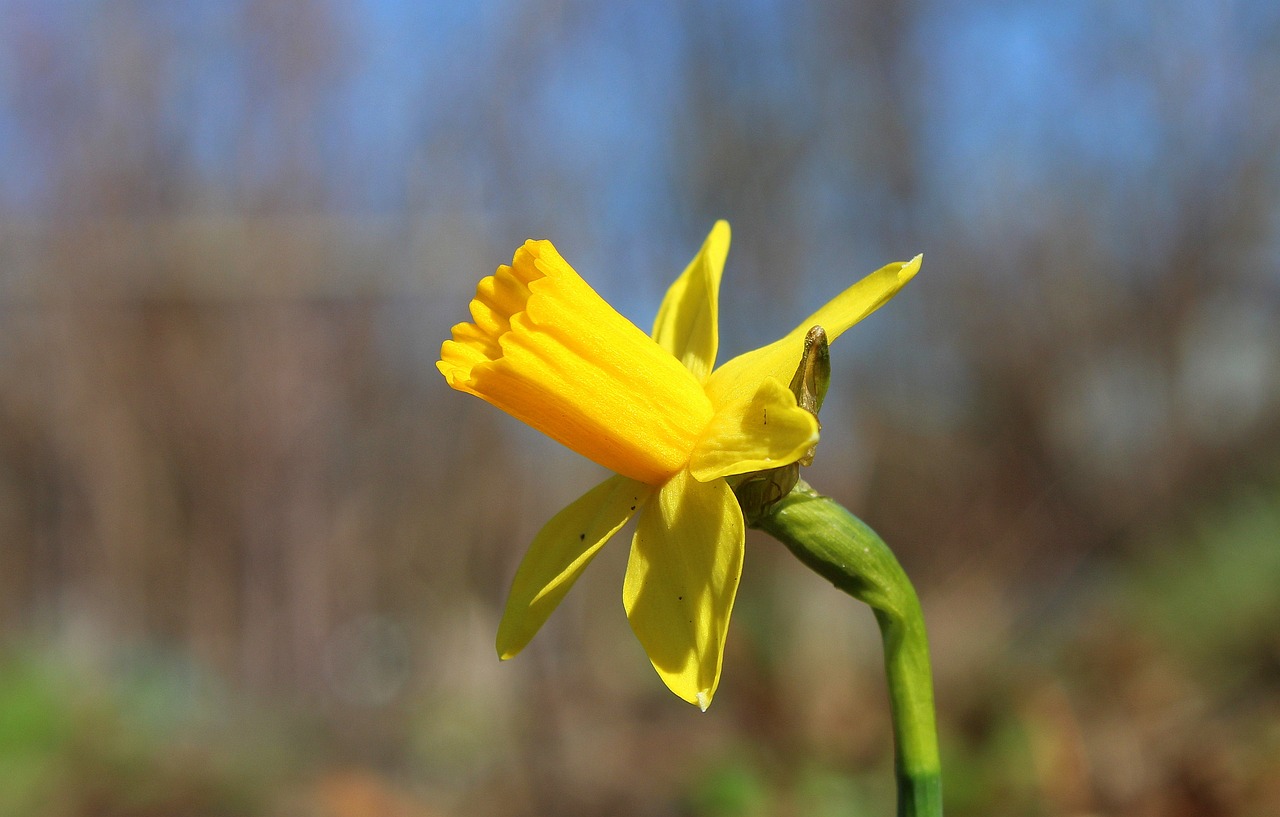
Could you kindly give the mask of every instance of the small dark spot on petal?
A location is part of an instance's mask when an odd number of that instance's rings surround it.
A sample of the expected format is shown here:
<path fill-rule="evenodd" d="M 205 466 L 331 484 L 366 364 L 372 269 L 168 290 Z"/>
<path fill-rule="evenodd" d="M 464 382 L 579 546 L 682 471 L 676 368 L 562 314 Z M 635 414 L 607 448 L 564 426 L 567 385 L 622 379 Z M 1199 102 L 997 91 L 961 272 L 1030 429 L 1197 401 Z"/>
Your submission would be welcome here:
<path fill-rule="evenodd" d="M 678 598 L 679 601 L 682 601 L 683 599 L 683 595 L 679 595 Z"/>
<path fill-rule="evenodd" d="M 630 508 L 633 512 L 636 508 L 636 507 L 637 506 L 634 505 L 630 506 Z"/>
<path fill-rule="evenodd" d="M 585 539 L 585 533 L 580 533 L 579 537 L 580 541 L 584 541 Z"/>

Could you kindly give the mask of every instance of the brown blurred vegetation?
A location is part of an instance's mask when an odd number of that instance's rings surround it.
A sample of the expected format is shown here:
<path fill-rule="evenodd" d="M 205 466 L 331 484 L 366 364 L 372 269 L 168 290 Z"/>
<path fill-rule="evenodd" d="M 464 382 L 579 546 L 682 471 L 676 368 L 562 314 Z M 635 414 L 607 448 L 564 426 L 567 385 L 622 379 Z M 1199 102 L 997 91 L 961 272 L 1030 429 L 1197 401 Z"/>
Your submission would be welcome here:
<path fill-rule="evenodd" d="M 953 13 L 948 4 L 875 2 L 783 12 L 762 69 L 749 57 L 761 34 L 716 4 L 663 7 L 679 33 L 679 80 L 657 94 L 675 114 L 651 135 L 675 158 L 655 169 L 672 201 L 634 221 L 611 215 L 612 165 L 549 146 L 535 87 L 584 68 L 559 51 L 583 40 L 638 60 L 647 42 L 589 3 L 514 3 L 449 72 L 418 76 L 421 122 L 402 194 L 371 205 L 358 196 L 372 153 L 331 149 L 348 137 L 323 114 L 370 58 L 351 9 L 260 0 L 229 4 L 215 35 L 242 72 L 226 108 L 191 112 L 182 28 L 146 4 L 89 4 L 75 26 L 20 3 L 9 8 L 7 117 L 39 151 L 38 192 L 0 211 L 0 742 L 0 815 L 885 814 L 892 808 L 891 747 L 873 622 L 764 538 L 753 538 L 716 706 L 702 717 L 661 689 L 617 604 L 626 546 L 609 547 L 528 652 L 500 667 L 491 645 L 507 582 L 537 527 L 598 477 L 593 469 L 477 401 L 447 391 L 431 364 L 474 285 L 530 234 L 553 238 L 573 264 L 644 326 L 646 311 L 716 217 L 731 218 L 736 238 L 726 277 L 724 354 L 770 339 L 858 274 L 924 249 L 925 271 L 895 302 L 836 347 L 837 384 L 824 412 L 824 445 L 808 479 L 862 515 L 895 547 L 918 584 L 932 630 L 950 814 L 1266 815 L 1280 810 L 1280 280 L 1276 275 L 1280 116 L 1267 101 L 1280 77 L 1275 29 L 1252 29 L 1229 129 L 1197 108 L 1195 54 L 1182 59 L 1159 4 L 1150 4 L 1151 41 L 1103 40 L 1088 71 L 1127 75 L 1157 101 L 1156 157 L 1118 193 L 1112 175 L 1063 155 L 1053 185 L 1035 186 L 991 154 L 983 188 L 935 189 L 925 146 L 944 89 L 931 86 L 924 21 Z M 211 116 L 236 139 L 230 161 L 208 174 L 184 116 Z M 1205 36 L 1228 47 L 1247 27 L 1245 3 Z M 813 188 L 815 167 L 835 180 L 837 204 Z"/>

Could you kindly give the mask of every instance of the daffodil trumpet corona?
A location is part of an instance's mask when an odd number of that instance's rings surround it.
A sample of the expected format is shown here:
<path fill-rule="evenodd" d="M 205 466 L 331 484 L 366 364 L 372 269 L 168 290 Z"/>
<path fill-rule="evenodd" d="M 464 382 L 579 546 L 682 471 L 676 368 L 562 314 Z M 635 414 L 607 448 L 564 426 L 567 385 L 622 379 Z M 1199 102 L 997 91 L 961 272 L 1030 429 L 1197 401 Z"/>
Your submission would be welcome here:
<path fill-rule="evenodd" d="M 528 240 L 507 264 L 481 280 L 470 306 L 471 321 L 455 325 L 436 365 L 452 388 L 476 395 L 614 473 L 555 515 L 536 535 L 517 571 L 496 636 L 500 658 L 512 658 L 528 644 L 595 555 L 635 515 L 637 519 L 623 585 L 623 603 L 630 625 L 662 680 L 675 695 L 706 710 L 717 691 L 727 630 L 743 566 L 744 532 L 748 522 L 733 488 L 810 459 L 819 437 L 813 373 L 826 363 L 815 359 L 810 329 L 822 326 L 827 344 L 890 299 L 918 271 L 922 258 L 887 265 L 854 284 L 772 344 L 738 355 L 717 368 L 719 286 L 730 241 L 729 225 L 718 221 L 693 260 L 667 291 L 650 333 L 645 333 L 606 303 L 546 240 Z M 761 513 L 770 497 L 753 499 L 753 515 Z"/>

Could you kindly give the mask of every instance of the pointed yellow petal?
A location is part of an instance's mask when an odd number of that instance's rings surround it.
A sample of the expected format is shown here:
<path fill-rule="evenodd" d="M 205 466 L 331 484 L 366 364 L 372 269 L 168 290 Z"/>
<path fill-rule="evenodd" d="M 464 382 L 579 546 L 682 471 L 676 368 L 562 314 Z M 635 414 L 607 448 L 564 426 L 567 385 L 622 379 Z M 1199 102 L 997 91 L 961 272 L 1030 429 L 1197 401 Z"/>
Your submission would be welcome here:
<path fill-rule="evenodd" d="M 656 342 L 681 361 L 700 382 L 705 381 L 714 366 L 718 345 L 718 290 L 730 242 L 730 227 L 726 221 L 717 221 L 698 253 L 683 273 L 669 288 L 655 320 L 652 336 Z"/>
<path fill-rule="evenodd" d="M 644 503 L 654 490 L 648 486 L 621 476 L 614 476 L 601 483 L 565 508 L 549 521 L 536 536 L 516 573 L 497 635 L 497 650 L 501 660 L 511 658 L 523 649 L 540 628 L 600 548 Z"/>
<path fill-rule="evenodd" d="M 663 681 L 677 696 L 706 710 L 719 683 L 725 637 L 741 573 L 744 547 L 744 521 L 735 497 L 724 479 L 701 483 L 683 470 L 672 478 L 642 512 L 632 546 L 624 587 L 624 603 L 632 628 Z"/>
<path fill-rule="evenodd" d="M 720 407 L 728 402 L 749 397 L 765 377 L 773 377 L 785 382 L 789 381 L 801 359 L 805 335 L 813 325 L 822 325 L 832 344 L 839 335 L 883 305 L 918 272 L 923 256 L 917 256 L 910 261 L 890 264 L 860 280 L 809 317 L 783 338 L 767 346 L 739 355 L 715 371 L 706 383 L 707 392 L 715 406 Z"/>
<path fill-rule="evenodd" d="M 792 391 L 771 376 L 761 382 L 752 398 L 733 401 L 721 407 L 708 426 L 704 436 L 695 448 L 690 461 L 690 471 L 696 480 L 703 481 L 782 466 L 800 459 L 818 441 L 819 427 L 815 417 L 799 406 Z"/>
<path fill-rule="evenodd" d="M 455 325 L 452 339 L 443 344 L 438 367 L 453 388 L 476 395 L 612 471 L 652 485 L 661 485 L 670 475 L 682 469 L 712 412 L 699 381 L 675 358 L 601 299 L 546 241 L 528 241 L 515 255 L 513 263 L 481 281 L 471 307 L 473 322 Z"/>

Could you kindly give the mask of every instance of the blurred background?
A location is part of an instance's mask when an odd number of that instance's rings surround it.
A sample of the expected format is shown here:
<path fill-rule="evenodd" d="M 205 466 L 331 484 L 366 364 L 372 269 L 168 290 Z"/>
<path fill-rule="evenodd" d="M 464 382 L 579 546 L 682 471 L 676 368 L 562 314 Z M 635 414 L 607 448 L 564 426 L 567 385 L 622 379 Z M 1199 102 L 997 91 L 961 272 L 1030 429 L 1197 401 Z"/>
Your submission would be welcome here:
<path fill-rule="evenodd" d="M 432 364 L 476 286 L 527 237 L 547 237 L 608 300 L 646 329 L 663 292 L 719 217 L 735 229 L 722 298 L 722 359 L 775 338 L 862 274 L 924 251 L 923 273 L 887 307 L 840 340 L 813 483 L 875 526 L 915 578 L 931 628 L 949 815 L 1280 815 L 1280 7 L 1271 0 L 728 2 L 138 1 L 0 0 L 0 815 L 199 815 L 883 815 L 893 813 L 892 744 L 874 620 L 765 537 L 752 535 L 718 698 L 705 716 L 666 692 L 630 632 L 619 602 L 627 540 L 607 548 L 525 654 L 499 665 L 492 644 L 507 585 L 532 534 L 602 473 L 476 399 L 449 391 Z"/>

